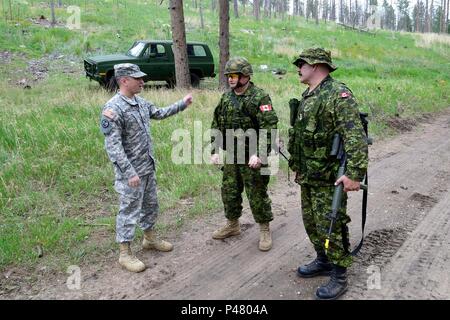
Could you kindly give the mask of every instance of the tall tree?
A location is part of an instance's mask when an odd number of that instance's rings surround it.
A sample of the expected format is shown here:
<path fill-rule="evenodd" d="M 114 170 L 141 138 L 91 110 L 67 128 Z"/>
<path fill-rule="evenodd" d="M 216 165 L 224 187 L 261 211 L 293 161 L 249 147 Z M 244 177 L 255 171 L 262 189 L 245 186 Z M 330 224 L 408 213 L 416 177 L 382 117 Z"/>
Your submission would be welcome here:
<path fill-rule="evenodd" d="M 52 0 L 50 1 L 51 13 L 52 19 L 51 24 L 53 27 L 56 23 L 55 10 L 55 5 L 54 0 Z"/>
<path fill-rule="evenodd" d="M 233 4 L 234 14 L 235 18 L 239 18 L 238 7 L 238 0 L 233 0 Z"/>
<path fill-rule="evenodd" d="M 447 9 L 448 11 L 447 5 L 447 1 L 445 0 L 441 0 L 441 9 L 440 26 L 440 33 L 446 33 L 448 28 L 447 27 L 447 21 L 446 23 L 447 17 Z"/>
<path fill-rule="evenodd" d="M 305 5 L 303 1 L 299 1 L 298 14 L 299 16 L 303 16 L 304 18 L 305 14 L 304 5 Z"/>
<path fill-rule="evenodd" d="M 326 21 L 328 19 L 329 15 L 329 5 L 328 0 L 323 0 L 322 3 L 322 20 Z"/>
<path fill-rule="evenodd" d="M 293 3 L 293 13 L 294 17 L 296 15 L 298 15 L 299 0 L 294 0 L 292 1 Z"/>
<path fill-rule="evenodd" d="M 222 89 L 226 88 L 229 85 L 227 79 L 224 74 L 224 70 L 226 63 L 229 59 L 229 19 L 230 21 L 229 12 L 229 0 L 219 0 L 219 48 L 220 52 L 219 71 L 219 87 Z"/>
<path fill-rule="evenodd" d="M 399 17 L 397 27 L 398 30 L 409 31 L 411 31 L 411 19 L 409 15 L 409 0 L 398 0 L 397 4 L 397 8 L 399 13 Z"/>
<path fill-rule="evenodd" d="M 203 9 L 203 5 L 202 1 L 204 0 L 199 0 L 199 11 L 201 24 L 201 28 L 203 31 L 204 27 L 204 22 Z"/>
<path fill-rule="evenodd" d="M 330 11 L 330 15 L 329 19 L 332 21 L 336 21 L 336 5 L 335 0 L 332 0 L 331 8 Z"/>
<path fill-rule="evenodd" d="M 271 4 L 271 0 L 263 0 L 263 16 L 265 17 L 269 17 L 269 8 Z M 295 1 L 297 0 L 293 0 Z"/>
<path fill-rule="evenodd" d="M 450 9 L 449 8 L 450 4 L 450 0 L 447 0 L 447 14 L 445 16 L 445 24 L 446 28 L 445 32 L 450 33 L 450 27 L 448 23 L 448 18 Z"/>
<path fill-rule="evenodd" d="M 260 11 L 260 0 L 253 0 L 253 11 L 255 20 L 259 21 Z"/>
<path fill-rule="evenodd" d="M 429 32 L 433 32 L 433 26 L 432 28 L 434 17 L 434 0 L 431 0 L 431 3 L 429 9 L 429 23 L 427 29 L 428 27 Z"/>
<path fill-rule="evenodd" d="M 184 88 L 191 88 L 191 82 L 188 62 L 187 51 L 185 27 L 183 5 L 183 0 L 170 0 L 169 10 L 171 19 L 171 25 L 173 44 L 173 49 L 175 64 L 175 69 L 176 81 L 177 87 Z"/>
<path fill-rule="evenodd" d="M 414 29 L 415 32 L 424 32 L 425 28 L 425 19 L 426 21 L 425 14 L 425 7 L 422 1 L 418 0 L 413 9 Z"/>
<path fill-rule="evenodd" d="M 433 14 L 432 27 L 432 31 L 438 33 L 440 32 L 440 24 L 442 12 L 442 10 L 441 6 L 439 6 L 434 10 Z"/>
<path fill-rule="evenodd" d="M 447 0 L 447 14 L 445 16 L 445 24 L 446 28 L 445 32 L 450 33 L 450 27 L 448 23 L 448 18 L 450 9 L 449 8 L 450 4 L 450 0 Z"/>
<path fill-rule="evenodd" d="M 318 24 L 319 24 L 319 0 L 314 0 L 314 13 L 315 23 Z"/>
<path fill-rule="evenodd" d="M 246 10 L 246 5 L 248 0 L 241 0 L 242 5 L 243 9 L 243 13 L 245 16 Z"/>
<path fill-rule="evenodd" d="M 391 30 L 395 30 L 396 28 L 396 18 L 395 11 L 392 5 L 387 3 L 387 1 L 385 0 L 384 6 L 385 12 L 385 20 L 386 28 Z"/>

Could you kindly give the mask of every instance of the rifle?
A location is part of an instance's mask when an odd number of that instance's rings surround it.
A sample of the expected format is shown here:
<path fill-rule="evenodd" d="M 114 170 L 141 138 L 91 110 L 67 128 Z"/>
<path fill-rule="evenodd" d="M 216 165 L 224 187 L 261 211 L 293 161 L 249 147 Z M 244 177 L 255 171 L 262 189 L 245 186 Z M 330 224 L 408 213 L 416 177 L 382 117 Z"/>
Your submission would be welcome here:
<path fill-rule="evenodd" d="M 330 220 L 330 225 L 325 243 L 325 252 L 327 252 L 334 225 L 338 218 L 338 212 L 341 206 L 343 189 L 343 183 L 341 183 L 335 187 L 332 202 L 332 208 L 328 217 Z M 333 142 L 330 156 L 335 156 L 340 162 L 339 168 L 336 176 L 336 180 L 345 174 L 347 161 L 347 156 L 344 150 L 343 142 L 341 137 L 337 132 L 333 138 Z M 364 231 L 367 212 L 368 181 L 368 176 L 366 171 L 363 181 L 360 185 L 360 187 L 363 191 L 362 212 L 362 237 L 358 246 L 350 254 L 355 255 L 358 253 L 362 246 L 364 238 Z M 366 133 L 368 146 L 372 144 L 372 139 L 368 137 L 368 128 L 367 113 L 359 113 L 362 122 L 364 130 Z"/>

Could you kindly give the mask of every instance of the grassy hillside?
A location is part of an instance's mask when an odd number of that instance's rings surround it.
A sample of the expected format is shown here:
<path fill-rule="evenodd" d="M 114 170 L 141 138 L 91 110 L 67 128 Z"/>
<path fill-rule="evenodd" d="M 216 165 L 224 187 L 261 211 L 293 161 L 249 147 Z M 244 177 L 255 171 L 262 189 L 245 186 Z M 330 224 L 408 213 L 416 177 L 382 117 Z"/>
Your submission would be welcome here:
<path fill-rule="evenodd" d="M 45 21 L 37 22 L 40 15 L 50 18 L 50 9 L 44 3 L 33 1 L 15 6 L 16 21 L 0 20 L 0 205 L 0 270 L 13 265 L 30 266 L 36 265 L 43 250 L 43 261 L 57 268 L 80 263 L 97 253 L 101 254 L 111 247 L 114 237 L 114 219 L 117 208 L 117 198 L 112 187 L 114 173 L 103 148 L 103 138 L 98 127 L 100 108 L 112 95 L 85 79 L 82 70 L 82 58 L 87 55 L 123 52 L 137 39 L 170 39 L 170 21 L 166 4 L 159 6 L 159 1 L 118 1 L 99 1 L 62 1 L 80 6 L 81 14 L 81 29 L 70 30 L 64 26 L 71 14 L 64 8 L 57 8 L 58 27 L 47 29 Z M 244 16 L 238 19 L 231 18 L 230 54 L 246 56 L 255 68 L 254 81 L 269 92 L 281 120 L 280 127 L 285 137 L 288 123 L 288 100 L 302 92 L 305 88 L 299 84 L 292 58 L 303 49 L 312 46 L 321 46 L 332 49 L 334 59 L 339 68 L 333 75 L 350 86 L 364 111 L 371 115 L 371 134 L 379 137 L 396 131 L 391 126 L 424 113 L 437 111 L 450 105 L 450 41 L 448 37 L 435 37 L 379 31 L 374 35 L 344 30 L 332 23 L 316 25 L 301 19 L 286 20 L 264 19 L 257 23 L 252 18 Z M 205 130 L 210 124 L 212 111 L 221 94 L 215 80 L 204 84 L 203 89 L 193 91 L 195 102 L 186 112 L 161 122 L 154 122 L 152 130 L 158 166 L 159 197 L 162 210 L 158 229 L 178 227 L 187 219 L 216 212 L 220 209 L 220 175 L 217 169 L 207 165 L 175 165 L 170 161 L 172 149 L 171 133 L 178 128 L 188 129 L 193 134 L 195 121 L 201 121 Z M 205 8 L 205 29 L 201 30 L 199 14 L 187 2 L 185 10 L 187 39 L 208 42 L 218 62 L 218 15 Z M 162 107 L 180 98 L 187 92 L 149 88 L 141 95 Z M 269 69 L 282 68 L 288 72 L 282 78 L 260 70 L 259 65 L 268 65 Z"/>

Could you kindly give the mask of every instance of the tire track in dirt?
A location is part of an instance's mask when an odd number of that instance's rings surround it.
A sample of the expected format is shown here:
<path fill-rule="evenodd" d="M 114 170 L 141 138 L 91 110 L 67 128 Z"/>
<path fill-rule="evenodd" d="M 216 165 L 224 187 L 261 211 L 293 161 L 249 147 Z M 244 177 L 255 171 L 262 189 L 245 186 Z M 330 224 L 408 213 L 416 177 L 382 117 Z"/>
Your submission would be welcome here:
<path fill-rule="evenodd" d="M 370 291 L 365 298 L 386 299 L 450 299 L 450 269 L 449 271 L 450 263 L 450 247 L 449 243 L 450 235 L 450 224 L 448 218 L 450 214 L 450 192 L 447 192 L 442 199 L 426 216 L 413 231 L 403 245 L 384 268 L 382 269 L 380 287 Z"/>

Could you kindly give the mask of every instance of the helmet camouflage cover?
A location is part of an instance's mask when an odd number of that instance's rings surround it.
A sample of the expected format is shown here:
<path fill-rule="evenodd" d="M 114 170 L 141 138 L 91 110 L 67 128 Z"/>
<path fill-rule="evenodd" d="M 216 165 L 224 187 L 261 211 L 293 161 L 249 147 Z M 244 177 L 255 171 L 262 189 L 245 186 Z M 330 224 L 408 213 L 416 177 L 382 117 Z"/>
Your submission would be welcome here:
<path fill-rule="evenodd" d="M 224 75 L 225 73 L 225 75 L 233 73 L 239 73 L 245 76 L 248 76 L 253 74 L 253 70 L 251 65 L 248 61 L 248 60 L 242 57 L 236 57 L 231 59 L 226 63 Z"/>
<path fill-rule="evenodd" d="M 331 52 L 322 48 L 310 48 L 301 52 L 298 58 L 293 61 L 293 64 L 299 67 L 301 63 L 305 62 L 310 65 L 319 64 L 326 64 L 329 68 L 331 72 L 335 71 L 337 68 L 332 62 L 331 56 Z"/>

